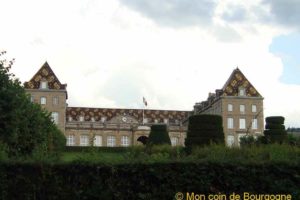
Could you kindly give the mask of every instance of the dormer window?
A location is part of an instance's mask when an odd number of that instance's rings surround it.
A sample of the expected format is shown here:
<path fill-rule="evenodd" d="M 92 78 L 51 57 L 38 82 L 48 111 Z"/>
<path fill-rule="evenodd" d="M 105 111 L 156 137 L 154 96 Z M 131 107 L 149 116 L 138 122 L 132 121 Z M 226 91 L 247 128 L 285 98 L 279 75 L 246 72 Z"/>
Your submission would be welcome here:
<path fill-rule="evenodd" d="M 41 81 L 40 86 L 41 89 L 48 89 L 48 82 L 46 81 Z"/>
<path fill-rule="evenodd" d="M 239 96 L 245 96 L 246 95 L 245 88 L 244 87 L 240 87 L 239 90 Z"/>
<path fill-rule="evenodd" d="M 102 116 L 101 118 L 101 122 L 104 123 L 106 121 L 106 117 Z"/>
<path fill-rule="evenodd" d="M 83 122 L 84 120 L 84 116 L 80 116 L 79 119 L 80 122 Z"/>

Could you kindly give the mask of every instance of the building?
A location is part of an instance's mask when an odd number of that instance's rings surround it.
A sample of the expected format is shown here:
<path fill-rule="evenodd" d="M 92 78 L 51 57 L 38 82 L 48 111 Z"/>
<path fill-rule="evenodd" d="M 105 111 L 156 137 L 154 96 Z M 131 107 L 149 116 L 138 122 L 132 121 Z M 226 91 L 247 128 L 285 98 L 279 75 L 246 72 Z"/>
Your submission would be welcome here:
<path fill-rule="evenodd" d="M 228 146 L 239 146 L 240 138 L 247 135 L 251 135 L 255 137 L 263 134 L 264 127 L 263 106 L 263 98 L 260 94 L 255 88 L 247 79 L 241 71 L 238 68 L 233 71 L 228 80 L 225 84 L 222 89 L 215 90 L 215 93 L 209 93 L 207 100 L 200 103 L 196 103 L 194 107 L 194 114 L 212 114 L 221 115 L 223 119 L 223 126 L 225 137 L 225 141 Z"/>
<path fill-rule="evenodd" d="M 186 121 L 190 115 L 204 113 L 217 114 L 223 116 L 225 137 L 229 146 L 233 145 L 238 146 L 240 137 L 247 134 L 258 135 L 263 133 L 263 99 L 261 96 L 246 78 L 239 69 L 234 70 L 229 79 L 221 90 L 216 90 L 216 93 L 210 93 L 207 101 L 196 103 L 193 111 L 163 110 L 107 108 L 73 107 L 69 107 L 67 104 L 68 95 L 67 90 L 67 85 L 61 83 L 47 62 L 46 62 L 31 79 L 30 81 L 24 83 L 25 90 L 31 95 L 31 101 L 39 104 L 50 112 L 54 122 L 62 131 L 66 137 L 68 146 L 110 146 L 108 147 L 140 145 L 139 138 L 143 136 L 148 136 L 150 132 L 150 126 L 153 124 L 162 123 L 167 124 L 172 145 L 184 145 L 187 128 Z"/>

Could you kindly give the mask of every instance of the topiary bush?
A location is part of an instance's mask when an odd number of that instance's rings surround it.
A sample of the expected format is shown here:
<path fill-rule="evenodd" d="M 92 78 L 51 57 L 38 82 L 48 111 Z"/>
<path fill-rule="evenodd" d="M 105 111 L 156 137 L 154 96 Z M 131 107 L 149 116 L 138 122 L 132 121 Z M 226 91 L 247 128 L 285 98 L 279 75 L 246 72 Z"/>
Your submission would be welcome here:
<path fill-rule="evenodd" d="M 222 123 L 222 117 L 218 115 L 210 115 L 206 114 L 204 115 L 196 115 L 189 117 L 188 129 L 187 133 L 187 137 L 185 141 L 185 144 L 188 149 L 190 149 L 194 146 L 199 146 L 208 145 L 212 143 L 220 144 L 224 144 L 224 135 Z"/>
<path fill-rule="evenodd" d="M 268 142 L 273 143 L 280 143 L 280 144 L 286 141 L 287 139 L 287 131 L 285 130 L 284 121 L 285 120 L 284 117 L 280 116 L 273 116 L 269 117 L 266 117 L 266 122 L 264 134 Z"/>
<path fill-rule="evenodd" d="M 149 136 L 149 138 L 147 144 L 150 145 L 154 145 L 167 144 L 171 145 L 171 141 L 168 133 L 167 126 L 164 124 L 156 124 L 151 126 L 151 130 Z"/>

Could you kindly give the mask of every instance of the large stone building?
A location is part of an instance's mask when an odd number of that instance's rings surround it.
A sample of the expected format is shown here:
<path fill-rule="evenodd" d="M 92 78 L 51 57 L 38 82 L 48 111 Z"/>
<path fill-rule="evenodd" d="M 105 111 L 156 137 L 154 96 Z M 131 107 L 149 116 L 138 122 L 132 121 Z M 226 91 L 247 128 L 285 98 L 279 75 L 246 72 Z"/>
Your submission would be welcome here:
<path fill-rule="evenodd" d="M 24 83 L 25 89 L 31 96 L 31 101 L 39 104 L 50 112 L 54 121 L 66 136 L 68 146 L 87 146 L 91 145 L 98 146 L 128 146 L 141 144 L 138 139 L 143 136 L 148 136 L 151 124 L 163 123 L 167 124 L 172 145 L 184 145 L 187 128 L 187 120 L 190 115 L 196 114 L 207 113 L 221 115 L 223 119 L 225 138 L 229 146 L 238 146 L 240 137 L 247 134 L 252 135 L 258 135 L 263 133 L 263 98 L 245 77 L 239 69 L 234 70 L 231 76 L 222 89 L 216 91 L 216 93 L 210 93 L 207 101 L 196 103 L 193 111 L 161 110 L 139 109 L 101 108 L 79 107 L 69 107 L 67 104 L 68 95 L 66 89 L 67 85 L 60 82 L 46 61 L 30 81 Z"/>

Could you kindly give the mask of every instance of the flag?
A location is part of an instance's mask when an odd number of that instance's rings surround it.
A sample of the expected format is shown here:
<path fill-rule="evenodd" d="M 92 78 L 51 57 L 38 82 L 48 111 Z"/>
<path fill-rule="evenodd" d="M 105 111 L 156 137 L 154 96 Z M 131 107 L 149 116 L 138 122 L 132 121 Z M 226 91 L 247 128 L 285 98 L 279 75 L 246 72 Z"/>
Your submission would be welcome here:
<path fill-rule="evenodd" d="M 145 98 L 143 96 L 143 102 L 145 106 L 147 106 L 147 102 Z"/>

